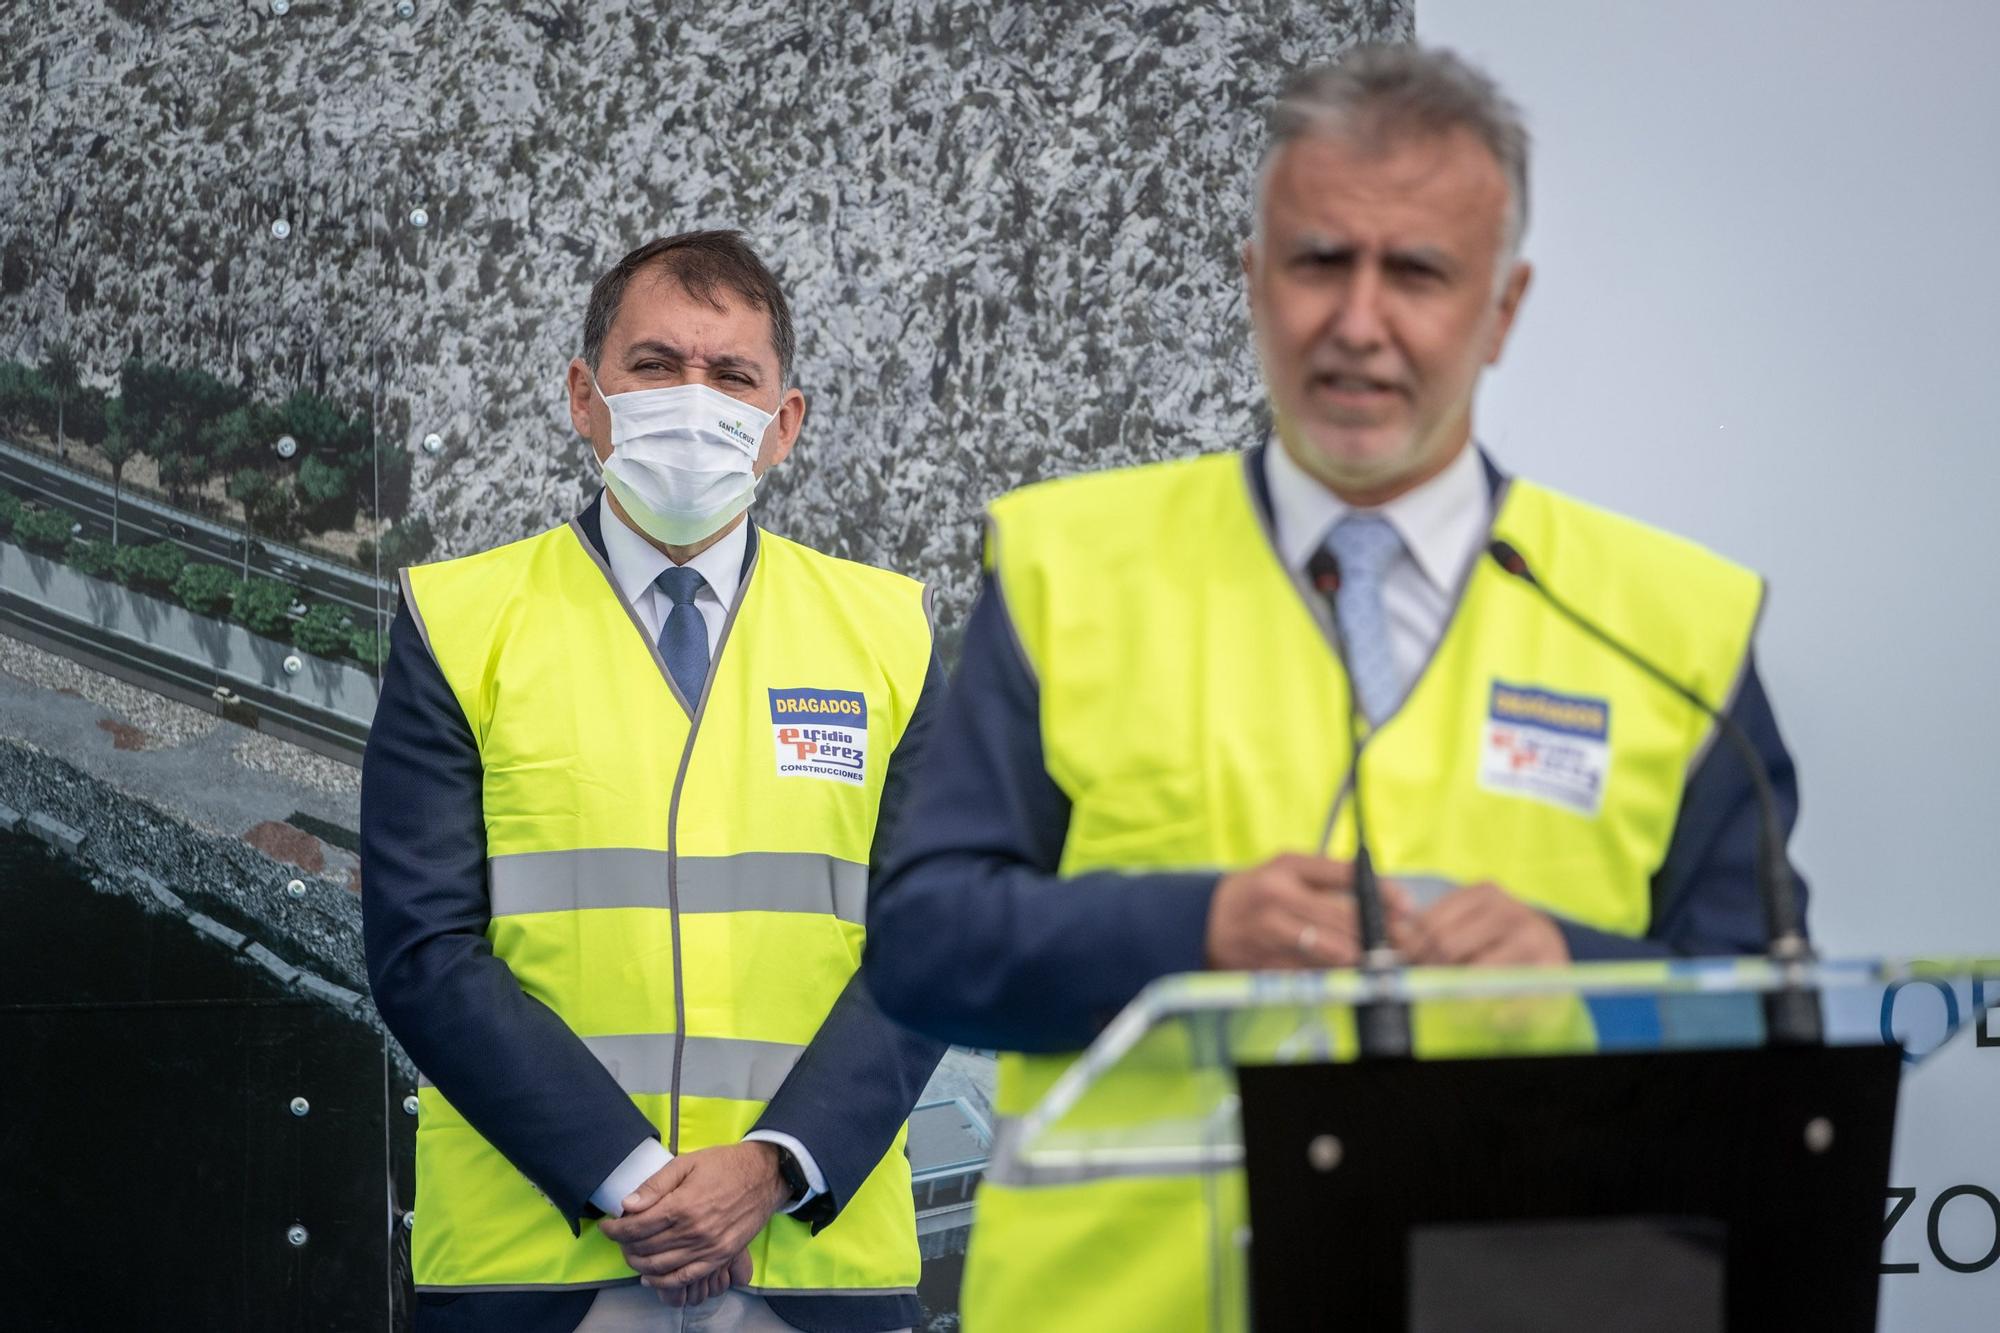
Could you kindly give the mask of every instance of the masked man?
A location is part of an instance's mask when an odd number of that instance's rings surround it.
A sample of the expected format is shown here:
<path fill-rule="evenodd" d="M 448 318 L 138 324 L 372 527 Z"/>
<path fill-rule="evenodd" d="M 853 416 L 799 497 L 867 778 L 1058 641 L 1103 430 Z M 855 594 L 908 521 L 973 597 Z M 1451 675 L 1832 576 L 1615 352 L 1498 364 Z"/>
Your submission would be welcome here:
<path fill-rule="evenodd" d="M 759 478 L 793 449 L 806 409 L 792 378 L 794 327 L 778 282 L 736 232 L 695 232 L 654 241 L 630 253 L 594 285 L 568 381 L 570 419 L 596 452 L 607 490 L 567 525 L 471 557 L 408 569 L 363 776 L 364 927 L 372 989 L 384 1019 L 422 1071 L 413 1252 L 418 1328 L 889 1330 L 916 1322 L 919 1261 L 903 1126 L 943 1048 L 898 1030 L 878 1013 L 857 976 L 870 867 L 902 802 L 938 686 L 925 589 L 904 577 L 829 557 L 759 529 L 747 515 Z"/>

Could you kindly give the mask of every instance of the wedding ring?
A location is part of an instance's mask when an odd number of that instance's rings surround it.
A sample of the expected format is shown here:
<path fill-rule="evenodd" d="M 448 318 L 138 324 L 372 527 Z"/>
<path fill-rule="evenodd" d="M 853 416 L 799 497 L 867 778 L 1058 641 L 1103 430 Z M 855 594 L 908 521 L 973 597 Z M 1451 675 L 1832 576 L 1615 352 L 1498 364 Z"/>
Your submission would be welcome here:
<path fill-rule="evenodd" d="M 1296 943 L 1296 950 L 1301 957 L 1310 960 L 1313 956 L 1313 947 L 1317 938 L 1317 927 L 1311 923 L 1307 923 L 1301 928 Z"/>

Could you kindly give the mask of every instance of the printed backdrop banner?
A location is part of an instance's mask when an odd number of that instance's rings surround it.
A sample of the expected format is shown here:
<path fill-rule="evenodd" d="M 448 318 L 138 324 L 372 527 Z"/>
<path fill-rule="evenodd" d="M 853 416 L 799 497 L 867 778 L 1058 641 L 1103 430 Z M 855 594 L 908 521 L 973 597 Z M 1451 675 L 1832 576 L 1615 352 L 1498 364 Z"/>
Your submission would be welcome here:
<path fill-rule="evenodd" d="M 562 519 L 595 488 L 595 468 L 568 424 L 561 388 L 592 279 L 637 242 L 690 227 L 741 227 L 780 274 L 799 320 L 799 379 L 812 407 L 798 454 L 763 487 L 758 514 L 774 531 L 934 582 L 947 644 L 968 607 L 977 572 L 977 513 L 987 497 L 1042 476 L 1244 445 L 1267 428 L 1237 275 L 1263 114 L 1283 71 L 1362 39 L 1410 36 L 1411 0 L 1198 4 L 888 0 L 856 5 L 577 3 L 89 0 L 0 11 L 7 133 L 0 136 L 0 484 L 67 488 L 80 528 L 10 534 L 72 581 L 101 575 L 108 542 L 176 541 L 279 583 L 265 618 L 348 672 L 378 660 L 365 636 L 384 608 L 370 588 L 398 563 L 491 547 Z M 1885 1212 L 1884 1327 L 1968 1327 L 1987 1320 L 2000 1293 L 2000 1189 L 1986 1123 L 2000 1098 L 2000 1033 L 1981 1023 L 1974 1039 L 1914 1073 Z M 1883 996 L 1883 1030 L 1930 1041 L 1950 1023 L 1978 1024 L 1987 996 L 1915 986 Z M 118 576 L 199 616 L 218 594 L 139 561 Z"/>

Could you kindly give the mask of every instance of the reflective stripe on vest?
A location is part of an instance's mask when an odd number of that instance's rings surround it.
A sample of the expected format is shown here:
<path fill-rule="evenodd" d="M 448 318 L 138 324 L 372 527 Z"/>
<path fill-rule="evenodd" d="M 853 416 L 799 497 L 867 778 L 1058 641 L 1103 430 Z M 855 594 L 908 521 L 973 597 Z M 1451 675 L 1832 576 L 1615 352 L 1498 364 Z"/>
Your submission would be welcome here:
<path fill-rule="evenodd" d="M 927 675 L 932 643 L 920 585 L 896 575 L 829 558 L 764 533 L 712 655 L 705 695 L 692 709 L 672 685 L 655 647 L 599 557 L 573 525 L 472 557 L 407 572 L 407 601 L 480 746 L 491 913 L 486 935 L 525 993 L 548 1007 L 575 1031 L 677 1154 L 741 1140 L 776 1093 L 855 971 L 862 950 L 867 873 L 884 773 Z M 620 1252 L 587 1221 L 580 1234 L 431 1086 L 420 1089 L 415 1279 L 426 1290 L 554 1288 L 630 1280 Z M 760 1290 L 875 1293 L 913 1286 L 920 1268 L 908 1167 L 901 1135 L 820 1233 L 788 1217 L 775 1218 L 750 1245 Z M 830 761 L 804 764 L 800 743 L 823 744 Z"/>
<path fill-rule="evenodd" d="M 684 913 L 752 911 L 828 914 L 855 925 L 864 925 L 868 866 L 811 853 L 754 852 L 722 857 L 680 857 L 673 863 L 678 909 Z M 625 847 L 512 854 L 493 858 L 489 865 L 493 916 L 590 909 L 668 907 L 669 857 L 664 853 Z"/>
<path fill-rule="evenodd" d="M 767 1101 L 773 1097 L 803 1052 L 803 1046 L 736 1039 L 694 1037 L 677 1044 L 672 1033 L 584 1036 L 581 1041 L 629 1095 L 669 1094 L 676 1085 L 687 1096 Z M 427 1076 L 419 1075 L 419 1087 L 434 1087 Z"/>
<path fill-rule="evenodd" d="M 1209 457 L 1043 483 L 992 505 L 987 558 L 1038 691 L 1046 768 L 1071 803 L 1060 872 L 1241 869 L 1285 851 L 1351 856 L 1354 842 L 1347 762 L 1348 693 L 1325 604 L 1281 561 L 1244 469 L 1254 455 Z M 1468 884 L 1491 879 L 1528 901 L 1600 930 L 1641 936 L 1651 918 L 1650 885 L 1672 835 L 1687 774 L 1712 739 L 1706 720 L 1479 558 L 1470 567 L 1439 645 L 1397 711 L 1372 732 L 1363 762 L 1372 849 L 1380 871 Z M 1067 1183 L 1020 1187 L 1003 1168 L 984 1182 L 968 1260 L 964 1308 L 971 1333 L 1014 1328 L 1085 1329 L 1114 1309 L 1127 1326 L 1193 1330 L 1242 1313 L 1208 1284 L 1208 1234 L 1230 1235 L 1240 1214 L 1218 1217 L 1209 1198 L 1238 1199 L 1241 1176 L 1175 1178 L 1078 1169 Z M 1745 666 L 1763 589 L 1755 576 L 1688 543 L 1518 481 L 1499 501 L 1492 531 L 1518 546 L 1559 594 L 1724 708 Z M 1071 1056 L 1002 1054 L 996 1112 L 1022 1116 L 1070 1064 Z M 1139 1118 L 1168 1090 L 1155 1086 L 1093 1095 L 1094 1125 L 1113 1137 L 1120 1106 Z M 1572 1049 L 1584 1014 L 1550 1011 L 1514 1040 Z"/>

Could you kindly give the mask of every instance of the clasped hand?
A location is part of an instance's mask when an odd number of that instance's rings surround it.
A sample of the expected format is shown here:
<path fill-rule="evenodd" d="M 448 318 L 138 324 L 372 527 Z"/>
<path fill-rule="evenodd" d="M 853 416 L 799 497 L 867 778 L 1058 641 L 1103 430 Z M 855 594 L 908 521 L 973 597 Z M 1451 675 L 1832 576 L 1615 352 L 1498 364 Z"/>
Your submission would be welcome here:
<path fill-rule="evenodd" d="M 1300 854 L 1283 854 L 1252 868 L 1223 876 L 1211 900 L 1204 951 L 1210 968 L 1237 970 L 1351 967 L 1361 958 L 1359 915 L 1353 893 L 1353 863 Z M 1426 965 L 1563 965 L 1570 960 L 1565 940 L 1551 918 L 1494 884 L 1483 883 L 1455 890 L 1421 912 L 1393 878 L 1380 881 L 1388 939 L 1408 963 Z"/>
<path fill-rule="evenodd" d="M 671 1306 L 697 1305 L 751 1279 L 753 1266 L 746 1247 L 789 1196 L 777 1168 L 777 1150 L 770 1144 L 754 1141 L 695 1150 L 676 1157 L 623 1200 L 623 1215 L 598 1222 L 600 1231 L 619 1245 L 627 1264 Z"/>

